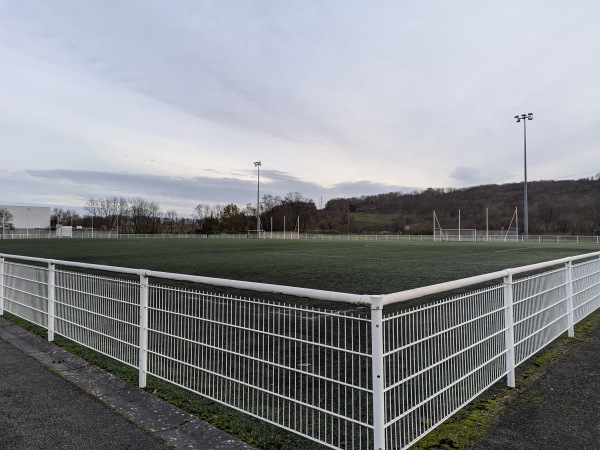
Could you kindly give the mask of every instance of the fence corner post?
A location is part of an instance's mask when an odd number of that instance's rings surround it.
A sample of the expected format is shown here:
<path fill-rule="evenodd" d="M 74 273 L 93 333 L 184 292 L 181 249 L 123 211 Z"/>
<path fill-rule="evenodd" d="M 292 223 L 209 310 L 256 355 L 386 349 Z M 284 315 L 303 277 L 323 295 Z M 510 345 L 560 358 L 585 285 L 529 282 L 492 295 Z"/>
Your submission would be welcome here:
<path fill-rule="evenodd" d="M 513 294 L 513 284 L 512 273 L 509 272 L 507 276 L 504 279 L 504 299 L 505 321 L 505 328 L 506 363 L 507 381 L 507 385 L 512 388 L 516 387 L 515 372 L 515 359 L 514 336 Z"/>
<path fill-rule="evenodd" d="M 47 338 L 50 343 L 54 340 L 55 324 L 55 265 L 49 260 L 48 267 L 48 290 L 47 297 L 48 295 L 47 314 Z"/>
<path fill-rule="evenodd" d="M 139 376 L 138 383 L 140 388 L 145 388 L 147 380 L 147 359 L 148 337 L 148 276 L 144 273 L 140 273 L 140 287 L 139 322 Z"/>
<path fill-rule="evenodd" d="M 5 260 L 3 256 L 0 256 L 0 316 L 3 316 L 4 310 L 4 264 Z"/>
<path fill-rule="evenodd" d="M 566 290 L 567 312 L 568 337 L 574 337 L 574 318 L 573 295 L 572 271 L 573 269 L 572 260 L 571 257 L 565 265 L 566 269 Z"/>
<path fill-rule="evenodd" d="M 385 450 L 385 394 L 384 390 L 385 382 L 384 357 L 383 326 L 383 296 L 371 296 L 371 327 L 372 357 L 373 417 L 374 450 Z"/>

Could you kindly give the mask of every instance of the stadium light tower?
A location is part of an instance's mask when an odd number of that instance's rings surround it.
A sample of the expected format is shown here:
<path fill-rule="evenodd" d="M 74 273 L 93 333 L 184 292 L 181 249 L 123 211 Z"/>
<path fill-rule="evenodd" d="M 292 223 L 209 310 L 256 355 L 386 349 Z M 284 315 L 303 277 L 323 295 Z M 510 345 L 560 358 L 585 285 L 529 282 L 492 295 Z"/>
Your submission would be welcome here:
<path fill-rule="evenodd" d="M 257 190 L 257 213 L 256 211 L 257 219 L 257 233 L 259 239 L 260 237 L 260 220 L 259 216 L 260 210 L 259 211 L 260 202 L 259 204 L 260 180 L 260 171 L 261 161 L 256 161 L 258 162 L 254 162 L 255 167 L 257 167 L 257 175 L 258 179 Z"/>
<path fill-rule="evenodd" d="M 524 127 L 524 240 L 528 240 L 528 209 L 527 186 L 527 165 L 526 142 L 526 120 L 533 120 L 533 113 L 527 113 L 529 114 L 516 115 L 514 117 L 518 124 L 522 119 Z"/>

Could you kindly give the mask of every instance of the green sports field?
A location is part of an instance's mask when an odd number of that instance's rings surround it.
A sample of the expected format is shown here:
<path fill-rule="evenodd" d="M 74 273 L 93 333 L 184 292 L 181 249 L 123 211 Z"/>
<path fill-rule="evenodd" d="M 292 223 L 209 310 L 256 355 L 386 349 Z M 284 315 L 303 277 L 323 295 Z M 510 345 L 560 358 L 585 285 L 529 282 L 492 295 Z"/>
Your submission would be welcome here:
<path fill-rule="evenodd" d="M 600 245 L 585 243 L 491 243 L 441 242 L 347 241 L 211 239 L 80 239 L 6 240 L 0 241 L 0 252 L 4 253 L 189 274 L 363 294 L 376 294 L 389 293 L 518 266 L 596 251 L 600 251 Z"/>

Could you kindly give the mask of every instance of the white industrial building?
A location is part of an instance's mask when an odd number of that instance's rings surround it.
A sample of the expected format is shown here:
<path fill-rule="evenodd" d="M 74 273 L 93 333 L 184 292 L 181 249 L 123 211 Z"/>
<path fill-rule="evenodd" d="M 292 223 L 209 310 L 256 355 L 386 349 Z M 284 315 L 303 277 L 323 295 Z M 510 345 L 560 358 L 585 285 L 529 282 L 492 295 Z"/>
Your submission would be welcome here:
<path fill-rule="evenodd" d="M 0 205 L 0 208 L 6 208 L 12 215 L 13 219 L 11 221 L 15 230 L 28 230 L 32 232 L 36 230 L 49 230 L 51 226 L 51 207 L 20 206 L 6 205 Z M 0 224 L 0 228 L 2 228 L 2 224 Z"/>

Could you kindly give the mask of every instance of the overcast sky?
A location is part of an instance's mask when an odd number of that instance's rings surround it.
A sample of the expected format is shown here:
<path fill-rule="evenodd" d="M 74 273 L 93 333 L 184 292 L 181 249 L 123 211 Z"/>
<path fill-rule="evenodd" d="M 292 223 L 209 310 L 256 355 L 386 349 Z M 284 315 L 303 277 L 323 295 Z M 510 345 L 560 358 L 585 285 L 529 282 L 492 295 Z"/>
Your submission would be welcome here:
<path fill-rule="evenodd" d="M 261 196 L 301 192 L 318 205 L 336 197 L 440 187 L 462 187 L 523 181 L 523 127 L 512 116 L 533 111 L 535 120 L 527 122 L 528 180 L 571 179 L 593 176 L 600 171 L 600 3 L 596 0 L 463 1 L 241 0 L 143 0 L 0 0 L 0 204 L 82 207 L 87 199 L 113 196 L 142 197 L 188 217 L 197 203 L 256 202 L 257 172 L 253 162 L 261 160 Z"/>

